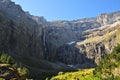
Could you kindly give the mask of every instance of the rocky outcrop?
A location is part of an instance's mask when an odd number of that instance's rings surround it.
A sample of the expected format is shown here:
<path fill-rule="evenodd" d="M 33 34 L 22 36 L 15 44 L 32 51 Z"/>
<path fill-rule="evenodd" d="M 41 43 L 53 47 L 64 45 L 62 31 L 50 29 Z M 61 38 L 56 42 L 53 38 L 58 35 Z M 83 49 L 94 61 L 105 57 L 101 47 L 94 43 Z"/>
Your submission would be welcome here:
<path fill-rule="evenodd" d="M 32 19 L 40 25 L 46 25 L 48 23 L 46 19 L 45 20 L 44 16 L 39 16 L 41 17 L 32 15 L 28 12 L 29 11 L 25 12 L 28 17 Z"/>
<path fill-rule="evenodd" d="M 32 16 L 30 17 L 38 23 L 39 24 L 43 24 L 41 25 L 45 24 L 43 25 L 47 24 L 47 20 L 42 16 L 40 17 L 36 16 Z"/>
<path fill-rule="evenodd" d="M 120 21 L 120 11 L 116 12 L 107 14 L 106 13 L 102 14 L 97 17 L 97 22 L 98 22 L 102 25 L 107 25 L 112 24 L 118 21 Z"/>
<path fill-rule="evenodd" d="M 13 2 L 10 1 L 12 0 L 0 0 L 0 10 L 2 10 L 6 12 L 6 14 L 10 16 L 11 18 L 18 19 L 24 16 L 24 18 L 26 14 L 25 13 L 20 6 L 21 5 L 15 5 L 15 3 Z"/>

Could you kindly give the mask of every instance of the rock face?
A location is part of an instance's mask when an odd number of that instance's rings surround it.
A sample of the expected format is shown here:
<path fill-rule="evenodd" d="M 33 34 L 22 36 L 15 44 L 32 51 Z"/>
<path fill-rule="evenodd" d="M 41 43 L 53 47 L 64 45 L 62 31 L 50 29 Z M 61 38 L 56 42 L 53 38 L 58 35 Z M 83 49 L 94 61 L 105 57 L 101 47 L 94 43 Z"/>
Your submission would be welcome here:
<path fill-rule="evenodd" d="M 30 17 L 28 18 L 31 18 L 40 25 L 42 25 L 45 24 L 43 25 L 47 24 L 47 20 L 42 16 L 38 17 L 40 16 L 36 16 L 32 15 L 28 12 L 26 12 L 26 15 Z"/>
<path fill-rule="evenodd" d="M 15 5 L 15 3 L 10 1 L 11 0 L 0 0 L 0 9 L 6 12 L 6 14 L 10 16 L 12 18 L 16 19 L 20 18 L 24 16 L 24 18 L 26 14 L 25 13 L 19 5 Z"/>
<path fill-rule="evenodd" d="M 0 16 L 1 18 L 0 25 L 1 23 L 0 28 L 0 52 L 4 52 L 4 51 L 9 53 L 14 54 L 21 56 L 23 56 L 24 53 L 24 56 L 30 55 L 33 56 L 37 56 L 41 58 L 42 58 L 43 53 L 42 50 L 41 39 L 39 38 L 41 35 L 41 29 L 36 22 L 31 19 L 27 16 L 25 12 L 22 11 L 21 7 L 17 5 L 17 6 L 12 2 L 8 0 L 1 0 L 0 3 L 0 12 L 1 10 L 0 14 L 1 14 Z"/>
<path fill-rule="evenodd" d="M 46 22 L 46 25 L 44 29 L 44 35 L 45 33 L 44 41 L 46 49 L 46 59 L 49 61 L 57 61 L 62 62 L 66 64 L 72 64 L 72 65 L 89 63 L 94 65 L 95 66 L 101 59 L 104 54 L 104 53 L 111 52 L 112 49 L 119 43 L 118 38 L 118 34 L 114 33 L 120 27 L 116 25 L 119 24 L 120 18 L 120 12 L 113 12 L 115 13 L 103 14 L 102 14 L 95 18 L 87 18 L 78 20 L 70 21 L 60 21 Z M 73 41 L 75 41 L 74 45 L 66 44 Z M 90 67 L 90 66 L 91 65 L 87 66 Z M 80 43 L 79 45 L 77 44 Z"/>
<path fill-rule="evenodd" d="M 120 11 L 119 11 L 117 12 L 116 12 L 108 14 L 102 14 L 97 17 L 97 22 L 101 23 L 101 25 L 105 25 L 112 24 L 118 21 L 120 21 Z"/>
<path fill-rule="evenodd" d="M 75 47 L 72 45 L 68 45 L 58 48 L 57 53 L 57 57 L 56 58 L 60 61 L 64 60 L 62 61 L 65 62 L 67 64 L 80 64 L 89 63 L 93 64 L 94 63 L 94 59 L 97 60 L 99 59 L 95 59 L 98 58 L 99 58 L 100 61 L 101 56 L 105 53 L 105 46 L 101 43 L 95 43 L 97 44 L 92 43 L 88 43 L 86 44 L 80 45 Z"/>
<path fill-rule="evenodd" d="M 78 41 L 75 43 L 71 45 L 66 44 L 66 45 L 61 46 L 57 49 L 56 56 L 57 54 L 56 58 L 58 61 L 71 65 L 71 64 L 74 65 L 79 64 L 81 65 L 88 63 L 87 64 L 87 65 L 85 65 L 84 65 L 84 69 L 86 67 L 95 67 L 96 63 L 97 65 L 105 53 L 107 53 L 111 52 L 114 47 L 119 43 L 120 43 L 119 38 L 120 40 L 120 36 L 119 32 L 120 28 L 120 23 L 117 24 L 119 25 L 114 25 L 114 27 L 112 27 L 110 26 L 101 30 L 102 29 L 98 29 L 95 31 L 87 31 L 84 33 L 89 33 L 89 35 L 85 35 L 88 37 L 83 41 L 78 42 L 80 41 Z M 89 66 L 88 64 L 92 64 L 90 65 Z M 81 67 L 80 65 L 79 67 Z"/>
<path fill-rule="evenodd" d="M 46 19 L 42 16 L 40 17 L 36 16 L 32 16 L 30 17 L 34 20 L 39 24 L 44 24 L 44 26 L 47 22 Z"/>

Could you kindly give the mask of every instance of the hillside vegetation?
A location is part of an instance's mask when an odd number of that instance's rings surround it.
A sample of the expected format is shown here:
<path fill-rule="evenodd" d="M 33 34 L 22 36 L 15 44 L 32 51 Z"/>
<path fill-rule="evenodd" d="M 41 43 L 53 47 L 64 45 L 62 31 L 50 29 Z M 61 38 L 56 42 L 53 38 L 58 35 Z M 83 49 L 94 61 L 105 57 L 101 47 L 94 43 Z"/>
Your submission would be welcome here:
<path fill-rule="evenodd" d="M 96 67 L 94 73 L 95 75 L 100 77 L 106 80 L 108 79 L 109 80 L 120 80 L 120 44 L 118 44 L 118 46 L 114 48 L 114 49 L 111 54 L 105 54 L 103 59 L 101 60 L 103 61 L 100 61 L 99 65 Z"/>
<path fill-rule="evenodd" d="M 95 77 L 92 72 L 93 72 L 94 69 L 86 69 L 82 70 L 78 70 L 77 72 L 70 72 L 64 73 L 60 72 L 59 71 L 58 76 L 53 77 L 51 80 L 102 80 L 98 77 Z"/>
<path fill-rule="evenodd" d="M 15 61 L 12 57 L 5 53 L 1 53 L 0 56 L 0 80 L 26 80 L 29 72 L 27 68 L 21 66 L 20 68 L 17 62 L 15 62 Z"/>
<path fill-rule="evenodd" d="M 109 54 L 105 54 L 103 58 L 100 62 L 98 66 L 94 69 L 87 69 L 79 70 L 75 72 L 66 72 L 68 73 L 59 72 L 57 76 L 52 77 L 51 80 L 120 80 L 120 44 L 118 44 L 118 46 L 114 48 L 114 50 Z"/>

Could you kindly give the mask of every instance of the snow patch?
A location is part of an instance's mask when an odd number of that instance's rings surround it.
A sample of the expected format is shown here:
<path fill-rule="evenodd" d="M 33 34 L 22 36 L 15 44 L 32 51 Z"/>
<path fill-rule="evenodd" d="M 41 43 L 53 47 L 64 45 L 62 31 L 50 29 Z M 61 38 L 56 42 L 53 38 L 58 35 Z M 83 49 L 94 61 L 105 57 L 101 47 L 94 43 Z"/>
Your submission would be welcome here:
<path fill-rule="evenodd" d="M 68 65 L 66 66 L 72 67 L 75 65 Z"/>
<path fill-rule="evenodd" d="M 70 45 L 74 44 L 76 41 L 72 41 L 70 42 L 66 43 L 69 45 Z"/>

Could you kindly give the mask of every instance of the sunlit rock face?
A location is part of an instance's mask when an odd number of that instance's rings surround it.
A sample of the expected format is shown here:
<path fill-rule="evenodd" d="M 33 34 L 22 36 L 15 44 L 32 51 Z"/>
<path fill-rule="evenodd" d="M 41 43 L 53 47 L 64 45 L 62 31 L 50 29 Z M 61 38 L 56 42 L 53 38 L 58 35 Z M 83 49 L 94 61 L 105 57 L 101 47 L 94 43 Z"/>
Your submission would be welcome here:
<path fill-rule="evenodd" d="M 119 39 L 120 39 L 119 31 L 120 29 L 120 23 L 116 24 L 116 23 L 110 26 L 105 27 L 101 29 L 100 27 L 100 29 L 98 28 L 99 29 L 84 32 L 85 35 L 86 33 L 89 35 L 86 35 L 86 39 L 82 41 L 76 41 L 75 43 L 71 44 L 65 44 L 57 48 L 56 57 L 57 60 L 67 64 L 69 65 L 73 64 L 71 65 L 81 64 L 81 65 L 85 64 L 84 67 L 88 66 L 89 67 L 95 67 L 95 65 L 97 65 L 105 53 L 107 53 L 111 52 L 114 47 L 119 43 L 120 43 Z M 89 64 L 92 64 L 92 66 L 91 65 Z"/>
<path fill-rule="evenodd" d="M 93 63 L 98 64 L 99 60 L 101 60 L 102 56 L 107 52 L 110 52 L 117 43 L 116 42 L 117 39 L 113 36 L 112 37 L 108 36 L 108 40 L 106 41 L 105 41 L 101 39 L 102 38 L 101 36 L 109 34 L 111 35 L 113 30 L 113 34 L 117 29 L 116 25 L 119 24 L 120 19 L 120 12 L 113 12 L 115 13 L 103 14 L 102 14 L 95 18 L 87 18 L 78 20 L 70 21 L 60 20 L 62 21 L 55 21 L 46 23 L 46 25 L 44 29 L 46 34 L 46 42 L 47 52 L 48 60 L 53 61 L 57 60 L 64 63 L 69 64 L 74 64 L 91 63 L 89 60 L 87 62 L 87 58 L 93 60 L 92 64 Z M 78 43 L 85 43 L 83 42 L 87 41 L 87 43 L 78 45 Z M 99 38 L 97 40 L 97 37 L 101 37 Z M 76 49 L 78 50 L 76 53 Z M 84 56 L 82 55 L 80 54 L 84 54 Z M 111 45 L 112 43 L 113 47 Z M 67 44 L 67 48 L 66 46 Z M 115 28 L 112 28 L 113 27 Z M 94 42 L 91 42 L 92 41 Z"/>

